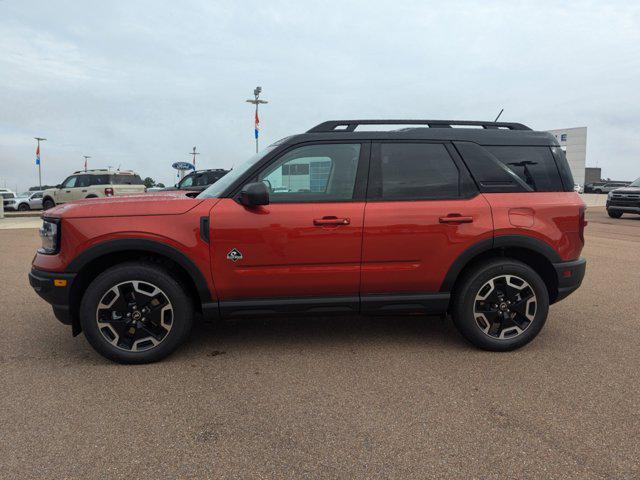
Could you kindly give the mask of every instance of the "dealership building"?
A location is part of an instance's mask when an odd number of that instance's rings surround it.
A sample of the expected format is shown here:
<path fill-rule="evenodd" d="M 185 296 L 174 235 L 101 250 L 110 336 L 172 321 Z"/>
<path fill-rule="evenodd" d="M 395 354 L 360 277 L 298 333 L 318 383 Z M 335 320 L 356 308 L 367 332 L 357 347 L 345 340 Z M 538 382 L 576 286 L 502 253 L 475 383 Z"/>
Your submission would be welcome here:
<path fill-rule="evenodd" d="M 557 139 L 561 147 L 565 152 L 575 183 L 581 185 L 585 184 L 586 153 L 587 127 L 576 127 L 563 129 L 549 130 Z"/>

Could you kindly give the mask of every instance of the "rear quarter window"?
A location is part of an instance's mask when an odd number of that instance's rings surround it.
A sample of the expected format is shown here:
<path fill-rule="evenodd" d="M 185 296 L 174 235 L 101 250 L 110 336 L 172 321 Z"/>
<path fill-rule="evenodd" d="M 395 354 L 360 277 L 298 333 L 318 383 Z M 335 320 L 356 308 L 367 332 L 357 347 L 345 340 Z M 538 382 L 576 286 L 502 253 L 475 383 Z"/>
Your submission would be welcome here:
<path fill-rule="evenodd" d="M 534 191 L 543 192 L 564 191 L 563 185 L 557 165 L 549 147 L 517 146 L 487 146 L 485 148 L 510 170 L 514 173 Z"/>

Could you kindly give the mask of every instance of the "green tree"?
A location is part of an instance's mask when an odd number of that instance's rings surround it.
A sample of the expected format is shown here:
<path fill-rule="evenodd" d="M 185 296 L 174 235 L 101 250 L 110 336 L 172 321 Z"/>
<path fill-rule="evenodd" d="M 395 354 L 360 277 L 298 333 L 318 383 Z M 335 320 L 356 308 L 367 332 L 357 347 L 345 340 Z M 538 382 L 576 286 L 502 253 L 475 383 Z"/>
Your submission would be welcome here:
<path fill-rule="evenodd" d="M 162 183 L 157 183 L 155 186 L 159 188 L 165 188 L 165 185 Z"/>
<path fill-rule="evenodd" d="M 151 188 L 155 186 L 156 184 L 155 180 L 154 179 L 150 177 L 146 177 L 143 181 L 144 184 L 146 188 Z"/>

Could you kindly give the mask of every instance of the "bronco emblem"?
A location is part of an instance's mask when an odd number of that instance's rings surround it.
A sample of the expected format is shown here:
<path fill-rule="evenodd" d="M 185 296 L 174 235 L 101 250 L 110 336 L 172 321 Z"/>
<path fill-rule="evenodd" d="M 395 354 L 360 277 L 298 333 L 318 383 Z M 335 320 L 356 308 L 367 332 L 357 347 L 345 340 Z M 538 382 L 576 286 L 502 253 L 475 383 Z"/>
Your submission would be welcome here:
<path fill-rule="evenodd" d="M 243 257 L 242 253 L 235 248 L 233 248 L 227 255 L 227 259 L 236 262 L 243 259 Z"/>

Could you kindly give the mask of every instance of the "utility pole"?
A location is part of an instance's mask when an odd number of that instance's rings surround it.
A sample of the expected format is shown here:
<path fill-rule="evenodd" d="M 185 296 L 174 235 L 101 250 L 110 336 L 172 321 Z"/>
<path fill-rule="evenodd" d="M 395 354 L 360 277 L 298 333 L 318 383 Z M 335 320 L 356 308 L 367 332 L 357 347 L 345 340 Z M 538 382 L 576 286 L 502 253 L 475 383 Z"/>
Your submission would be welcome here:
<path fill-rule="evenodd" d="M 261 86 L 257 86 L 254 90 L 254 99 L 247 99 L 246 102 L 250 103 L 255 105 L 255 125 L 254 132 L 255 130 L 256 153 L 257 153 L 259 149 L 259 121 L 258 110 L 259 104 L 267 104 L 269 101 L 259 99 L 259 96 L 262 90 Z"/>
<path fill-rule="evenodd" d="M 44 141 L 48 140 L 46 138 L 38 137 L 34 137 L 37 141 L 36 159 L 36 163 L 38 167 L 39 185 L 40 190 L 42 190 L 41 171 L 40 147 L 40 141 Z"/>
<path fill-rule="evenodd" d="M 92 157 L 91 156 L 83 155 L 82 155 L 84 159 L 84 170 L 86 173 L 87 169 L 87 160 Z"/>
<path fill-rule="evenodd" d="M 196 155 L 198 155 L 201 153 L 196 151 L 196 146 L 194 146 L 192 152 L 191 152 L 188 154 L 193 156 L 192 164 L 193 163 L 195 170 L 196 162 Z"/>

